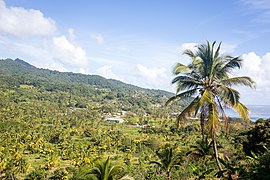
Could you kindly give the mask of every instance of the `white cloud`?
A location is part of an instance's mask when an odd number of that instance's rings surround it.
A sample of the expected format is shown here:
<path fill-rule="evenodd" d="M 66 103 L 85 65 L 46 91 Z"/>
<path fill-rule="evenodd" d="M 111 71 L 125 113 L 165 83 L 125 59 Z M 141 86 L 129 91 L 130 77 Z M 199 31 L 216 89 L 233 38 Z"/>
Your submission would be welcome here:
<path fill-rule="evenodd" d="M 198 48 L 195 47 L 199 44 L 197 43 L 183 43 L 180 48 L 180 52 L 182 53 L 186 50 L 188 49 L 192 51 L 194 51 Z"/>
<path fill-rule="evenodd" d="M 76 38 L 74 29 L 70 28 L 68 30 L 68 36 L 63 36 L 53 37 L 57 29 L 55 22 L 51 18 L 45 17 L 41 11 L 32 9 L 28 9 L 20 7 L 7 7 L 4 1 L 0 0 L 0 48 L 3 57 L 17 57 L 22 58 L 36 66 L 39 67 L 62 71 L 69 71 L 87 73 L 89 69 L 88 59 L 85 50 L 75 43 Z"/>
<path fill-rule="evenodd" d="M 155 67 L 151 68 L 148 68 L 143 65 L 139 64 L 137 64 L 137 68 L 138 74 L 143 80 L 146 84 L 147 87 L 156 88 L 164 88 L 168 89 L 170 86 L 170 82 L 169 78 L 166 73 L 166 69 L 164 68 L 159 68 Z"/>
<path fill-rule="evenodd" d="M 37 67 L 42 68 L 61 71 L 67 71 L 67 68 L 60 62 L 53 59 L 53 56 L 51 48 L 51 44 L 47 42 L 45 43 L 35 43 L 35 44 L 24 42 L 22 43 L 10 41 L 6 40 L 5 43 L 6 46 L 0 46 L 0 50 L 6 53 L 2 53 L 2 57 L 8 57 L 13 58 L 13 59 L 18 57 L 25 60 L 31 64 Z"/>
<path fill-rule="evenodd" d="M 91 33 L 90 35 L 91 39 L 95 40 L 99 45 L 102 45 L 104 43 L 104 39 L 102 35 L 98 33 Z"/>
<path fill-rule="evenodd" d="M 67 39 L 64 35 L 59 37 L 55 37 L 52 39 L 46 39 L 33 41 L 27 42 L 29 41 L 16 42 L 6 39 L 3 47 L 0 43 L 0 51 L 4 53 L 2 53 L 2 57 L 20 58 L 23 59 L 37 67 L 43 68 L 47 68 L 52 70 L 65 71 L 70 71 L 74 72 L 87 73 L 89 72 L 89 65 L 87 56 L 85 51 L 79 46 L 75 45 L 69 41 Z"/>
<path fill-rule="evenodd" d="M 270 68 L 269 70 L 270 64 L 270 53 L 266 53 L 265 55 L 261 57 L 259 56 L 254 52 L 250 52 L 242 55 L 243 60 L 243 66 L 239 73 L 239 74 L 246 75 L 250 77 L 256 82 L 258 91 L 265 91 L 270 92 L 270 78 L 269 73 L 270 75 Z"/>
<path fill-rule="evenodd" d="M 4 0 L 0 0 L 0 34 L 4 34 L 13 35 L 20 37 L 35 36 L 46 36 L 54 34 L 56 30 L 56 26 L 54 21 L 50 18 L 44 17 L 43 13 L 38 10 L 21 8 L 22 7 L 6 7 Z"/>
<path fill-rule="evenodd" d="M 55 60 L 60 62 L 66 66 L 75 67 L 79 68 L 84 69 L 88 66 L 88 61 L 87 56 L 85 50 L 80 47 L 73 44 L 64 36 L 59 36 L 61 37 L 54 37 L 53 40 L 53 56 Z"/>
<path fill-rule="evenodd" d="M 241 87 L 237 88 L 240 92 L 241 94 L 241 98 L 245 104 L 251 104 L 249 105 L 258 104 L 269 104 L 270 100 L 270 75 L 269 77 L 270 71 L 270 53 L 266 53 L 265 55 L 261 56 L 258 55 L 254 52 L 248 52 L 250 53 L 243 54 L 241 58 L 243 59 L 243 65 L 241 69 L 234 72 L 234 75 L 239 76 L 247 76 L 251 78 L 255 81 L 256 85 L 256 90 L 248 88 Z"/>
<path fill-rule="evenodd" d="M 68 31 L 68 36 L 71 41 L 74 41 L 76 38 L 75 32 L 73 28 L 69 28 Z"/>
<path fill-rule="evenodd" d="M 98 74 L 106 78 L 111 79 L 115 79 L 120 80 L 120 79 L 112 70 L 112 66 L 106 65 L 104 66 L 103 66 L 96 71 L 97 73 Z"/>

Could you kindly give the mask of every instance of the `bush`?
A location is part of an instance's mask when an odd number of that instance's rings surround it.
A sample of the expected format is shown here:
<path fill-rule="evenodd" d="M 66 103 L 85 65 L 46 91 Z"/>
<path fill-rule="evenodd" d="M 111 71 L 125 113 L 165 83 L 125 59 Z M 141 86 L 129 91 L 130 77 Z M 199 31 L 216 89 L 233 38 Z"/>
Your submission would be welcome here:
<path fill-rule="evenodd" d="M 38 169 L 35 169 L 26 176 L 25 180 L 43 180 L 48 179 L 48 174 L 46 170 L 45 172 L 45 170 L 41 168 L 36 168 Z"/>
<path fill-rule="evenodd" d="M 243 149 L 246 155 L 247 155 L 251 156 L 251 152 L 253 152 L 257 154 L 259 153 L 263 153 L 268 149 L 270 148 L 270 120 L 260 120 L 255 122 L 255 127 L 248 131 L 244 133 L 241 134 L 247 136 L 247 140 L 243 142 Z"/>

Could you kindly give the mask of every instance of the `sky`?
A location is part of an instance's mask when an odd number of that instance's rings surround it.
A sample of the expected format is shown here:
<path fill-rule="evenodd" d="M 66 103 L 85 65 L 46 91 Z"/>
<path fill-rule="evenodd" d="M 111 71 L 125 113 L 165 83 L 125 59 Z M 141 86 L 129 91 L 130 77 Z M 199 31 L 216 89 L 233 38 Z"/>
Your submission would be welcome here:
<path fill-rule="evenodd" d="M 154 89 L 160 89 L 175 92 L 175 88 L 171 83 L 172 77 L 172 67 L 178 62 L 187 64 L 191 61 L 181 53 L 186 49 L 193 49 L 198 44 L 215 41 L 222 42 L 222 53 L 234 56 L 240 56 L 243 60 L 243 66 L 240 70 L 233 72 L 235 76 L 245 75 L 251 77 L 256 83 L 256 89 L 251 89 L 240 87 L 235 88 L 241 92 L 241 101 L 250 105 L 270 105 L 270 0 L 228 0 L 224 1 L 208 0 L 172 0 L 168 1 L 162 0 L 135 1 L 131 0 L 81 0 L 77 1 L 67 0 L 63 1 L 47 0 L 0 0 L 0 58 L 20 58 L 37 67 L 61 71 L 65 71 L 88 74 L 97 74 L 107 78 L 115 79 L 142 87 Z"/>

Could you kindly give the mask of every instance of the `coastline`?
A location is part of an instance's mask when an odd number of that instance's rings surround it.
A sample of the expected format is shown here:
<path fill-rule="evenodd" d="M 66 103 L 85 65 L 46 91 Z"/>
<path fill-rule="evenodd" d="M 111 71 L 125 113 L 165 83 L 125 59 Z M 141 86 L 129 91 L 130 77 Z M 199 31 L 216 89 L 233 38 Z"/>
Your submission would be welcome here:
<path fill-rule="evenodd" d="M 250 119 L 251 121 L 255 121 L 261 118 L 266 119 L 270 119 L 270 105 L 247 105 L 247 106 L 250 110 Z M 233 110 L 229 108 L 225 109 L 225 114 L 226 112 L 227 117 L 235 118 L 239 118 L 239 115 Z"/>

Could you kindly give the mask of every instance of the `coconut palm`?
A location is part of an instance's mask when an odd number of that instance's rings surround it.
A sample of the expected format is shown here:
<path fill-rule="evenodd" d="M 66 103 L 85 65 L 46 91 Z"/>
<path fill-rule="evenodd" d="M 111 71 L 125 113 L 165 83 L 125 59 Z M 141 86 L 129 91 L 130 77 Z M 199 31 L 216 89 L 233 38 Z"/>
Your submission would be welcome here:
<path fill-rule="evenodd" d="M 97 161 L 94 165 L 94 166 L 90 171 L 88 174 L 88 176 L 90 179 L 97 180 L 113 180 L 115 176 L 119 176 L 121 174 L 121 170 L 123 170 L 124 169 L 120 166 L 116 166 L 112 164 L 110 159 L 109 157 L 104 161 Z M 133 178 L 126 175 L 127 176 L 123 176 L 119 179 L 126 180 L 132 180 Z"/>
<path fill-rule="evenodd" d="M 161 171 L 165 172 L 168 180 L 172 179 L 171 178 L 171 173 L 174 167 L 180 166 L 181 156 L 180 154 L 174 154 L 173 152 L 173 148 L 165 148 L 164 150 L 160 151 L 156 151 L 156 155 L 158 156 L 159 160 L 160 161 L 150 161 L 151 164 L 156 164 Z"/>
<path fill-rule="evenodd" d="M 202 139 L 204 139 L 204 126 L 206 122 L 208 130 L 213 142 L 213 146 L 215 157 L 219 170 L 222 170 L 218 157 L 216 142 L 216 133 L 219 126 L 220 120 L 224 120 L 227 128 L 229 127 L 227 118 L 224 111 L 224 107 L 231 107 L 238 113 L 243 120 L 249 120 L 249 111 L 247 107 L 239 101 L 240 97 L 239 92 L 231 87 L 241 85 L 248 86 L 252 88 L 255 87 L 255 83 L 250 78 L 245 76 L 235 77 L 231 77 L 231 72 L 236 68 L 240 68 L 242 60 L 238 57 L 234 57 L 226 55 L 220 54 L 221 42 L 216 49 L 215 47 L 216 41 L 211 44 L 209 42 L 196 46 L 197 51 L 185 50 L 184 54 L 189 56 L 192 61 L 188 66 L 180 63 L 176 64 L 173 70 L 173 74 L 176 76 L 171 82 L 176 85 L 176 95 L 169 99 L 166 104 L 167 104 L 174 100 L 189 97 L 194 97 L 194 98 L 177 117 L 177 122 L 178 128 L 180 122 L 187 119 L 187 115 L 200 112 L 200 119 Z"/>
<path fill-rule="evenodd" d="M 187 156 L 202 158 L 206 161 L 207 160 L 213 157 L 213 150 L 212 141 L 208 141 L 207 138 L 204 142 L 204 140 L 200 140 L 196 141 L 196 144 L 191 146 L 191 150 L 186 153 Z"/>

